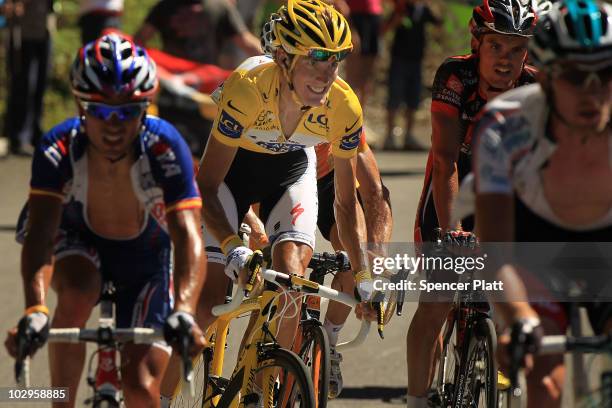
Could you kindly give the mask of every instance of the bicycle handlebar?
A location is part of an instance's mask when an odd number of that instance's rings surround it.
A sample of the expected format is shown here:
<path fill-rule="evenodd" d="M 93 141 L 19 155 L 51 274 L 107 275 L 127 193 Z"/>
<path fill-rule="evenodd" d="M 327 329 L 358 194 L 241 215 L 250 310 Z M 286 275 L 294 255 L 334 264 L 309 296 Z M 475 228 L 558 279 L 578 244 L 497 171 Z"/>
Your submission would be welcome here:
<path fill-rule="evenodd" d="M 293 276 L 269 269 L 261 269 L 261 275 L 265 281 L 279 283 L 295 291 L 308 293 L 308 295 L 318 296 L 324 298 L 340 302 L 352 307 L 356 306 L 359 302 L 353 297 L 341 292 L 294 275 Z M 214 306 L 212 309 L 212 315 L 218 317 L 236 310 L 242 303 L 244 299 L 244 289 L 239 285 L 235 295 L 230 303 Z M 352 340 L 338 345 L 338 349 L 344 350 L 356 347 L 362 344 L 365 340 L 369 332 L 371 322 L 363 320 L 358 335 Z"/>
<path fill-rule="evenodd" d="M 586 353 L 612 353 L 612 335 L 604 335 L 577 337 L 562 335 L 551 335 L 542 337 L 540 343 L 534 354 L 541 355 L 562 354 L 567 352 Z M 511 360 L 510 379 L 515 395 L 520 395 L 521 391 L 518 387 L 518 374 L 522 360 L 527 352 L 525 346 L 518 343 L 517 335 L 513 337 L 510 344 Z"/>
<path fill-rule="evenodd" d="M 312 295 L 340 302 L 352 307 L 356 306 L 359 302 L 353 297 L 341 292 L 294 275 L 289 275 L 269 269 L 262 269 L 261 274 L 262 278 L 267 281 L 281 284 L 296 292 L 305 292 Z M 235 310 L 240 306 L 244 298 L 244 293 L 242 285 L 239 285 L 237 292 L 230 303 L 214 306 L 212 309 L 212 314 L 217 317 Z"/>
<path fill-rule="evenodd" d="M 133 328 L 119 328 L 115 329 L 108 327 L 102 327 L 98 329 L 66 328 L 58 328 L 50 329 L 47 341 L 51 343 L 69 343 L 90 342 L 100 344 L 125 343 L 130 342 L 137 344 L 151 344 L 158 341 L 164 341 L 163 329 L 141 328 L 142 327 Z M 15 374 L 18 386 L 24 387 L 28 387 L 30 382 L 29 375 L 29 355 L 22 359 L 16 359 L 15 366 Z M 185 380 L 194 388 L 191 380 L 194 374 L 188 374 L 186 369 L 184 373 Z M 183 360 L 184 367 L 188 367 L 191 372 L 191 359 L 187 357 L 183 356 Z"/>
<path fill-rule="evenodd" d="M 117 329 L 112 329 L 112 337 L 108 341 L 113 341 L 121 343 L 130 342 L 137 344 L 150 344 L 155 342 L 164 340 L 163 330 L 159 329 L 143 328 L 121 328 Z M 96 329 L 66 328 L 50 329 L 48 341 L 53 342 L 75 343 L 82 342 L 87 342 L 102 343 L 108 340 L 100 339 L 100 330 Z"/>
<path fill-rule="evenodd" d="M 580 337 L 576 337 L 560 335 L 555 335 L 553 336 L 544 336 L 537 352 L 538 355 L 558 354 L 568 352 L 595 353 L 601 353 L 612 352 L 612 337 L 609 335 L 604 335 Z"/>

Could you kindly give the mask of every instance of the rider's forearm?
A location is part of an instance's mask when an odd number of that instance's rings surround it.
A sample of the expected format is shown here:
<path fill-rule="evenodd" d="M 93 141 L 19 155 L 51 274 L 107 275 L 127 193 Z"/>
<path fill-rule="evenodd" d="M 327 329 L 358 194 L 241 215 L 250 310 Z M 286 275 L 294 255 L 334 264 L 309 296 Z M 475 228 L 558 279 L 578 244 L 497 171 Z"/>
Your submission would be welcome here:
<path fill-rule="evenodd" d="M 433 177 L 432 182 L 434 203 L 438 219 L 439 225 L 443 230 L 460 228 L 460 224 L 454 225 L 450 225 L 452 206 L 453 201 L 458 193 L 458 181 L 457 162 L 441 159 L 434 162 L 433 171 Z"/>
<path fill-rule="evenodd" d="M 27 308 L 36 305 L 44 305 L 46 301 L 46 295 L 53 269 L 52 258 L 53 245 L 50 239 L 45 239 L 41 235 L 31 231 L 26 238 L 21 253 L 21 270 L 25 299 L 25 307 Z"/>
<path fill-rule="evenodd" d="M 172 221 L 168 223 L 173 245 L 173 269 L 175 300 L 175 311 L 183 311 L 191 314 L 195 314 L 199 295 L 202 287 L 205 267 L 204 259 L 204 247 L 202 239 L 200 235 L 199 220 L 199 216 L 191 217 L 183 213 L 181 217 L 175 217 Z M 190 222 L 197 218 L 197 222 Z"/>
<path fill-rule="evenodd" d="M 364 243 L 366 238 L 366 226 L 363 212 L 360 207 L 355 196 L 354 200 L 350 200 L 344 205 L 339 204 L 337 200 L 334 204 L 336 218 L 338 230 L 339 238 L 343 247 L 347 252 L 354 272 L 358 272 L 367 268 L 367 264 L 364 252 L 361 247 L 361 243 Z"/>
<path fill-rule="evenodd" d="M 218 197 L 218 189 L 207 189 L 202 191 L 203 204 L 202 211 L 205 226 L 213 235 L 217 239 L 220 244 L 229 237 L 236 234 L 229 222 L 226 215 L 221 202 Z"/>
<path fill-rule="evenodd" d="M 382 184 L 374 190 L 370 189 L 366 191 L 359 189 L 364 205 L 364 212 L 368 243 L 378 245 L 388 243 L 391 237 L 392 229 L 392 215 L 389 197 L 389 193 L 386 187 Z"/>

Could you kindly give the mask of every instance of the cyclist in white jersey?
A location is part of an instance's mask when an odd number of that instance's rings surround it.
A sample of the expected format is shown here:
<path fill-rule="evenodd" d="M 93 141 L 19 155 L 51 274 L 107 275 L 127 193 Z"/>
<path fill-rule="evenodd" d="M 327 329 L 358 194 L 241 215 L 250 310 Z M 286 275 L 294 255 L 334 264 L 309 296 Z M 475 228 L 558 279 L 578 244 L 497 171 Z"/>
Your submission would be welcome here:
<path fill-rule="evenodd" d="M 499 97 L 488 105 L 475 133 L 476 143 L 474 167 L 476 199 L 476 226 L 481 242 L 607 242 L 612 240 L 612 136 L 610 125 L 610 111 L 612 104 L 612 6 L 592 0 L 567 0 L 553 4 L 549 13 L 543 16 L 529 45 L 531 61 L 539 68 L 538 83 L 513 90 Z M 563 358 L 535 357 L 533 368 L 528 375 L 528 406 L 549 407 L 560 406 L 564 376 Z M 525 332 L 536 336 L 544 330 L 548 334 L 564 333 L 566 326 L 558 316 L 563 313 L 563 304 L 552 305 L 557 309 L 545 311 L 536 304 L 514 301 L 495 304 L 495 309 L 507 324 L 519 323 Z M 604 303 L 588 307 L 590 320 L 596 332 L 610 332 L 611 305 Z M 511 299 L 526 299 L 524 287 L 519 287 Z M 503 336 L 499 339 L 502 344 L 507 341 Z"/>

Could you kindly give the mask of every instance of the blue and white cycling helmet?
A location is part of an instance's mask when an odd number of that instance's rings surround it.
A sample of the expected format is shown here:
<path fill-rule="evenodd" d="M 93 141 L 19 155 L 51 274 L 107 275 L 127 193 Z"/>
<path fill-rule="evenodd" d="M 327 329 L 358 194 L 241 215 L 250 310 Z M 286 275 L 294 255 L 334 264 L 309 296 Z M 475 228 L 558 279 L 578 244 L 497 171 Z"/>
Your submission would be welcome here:
<path fill-rule="evenodd" d="M 529 43 L 530 58 L 533 64 L 540 69 L 546 69 L 559 62 L 571 62 L 582 66 L 586 70 L 598 70 L 612 65 L 612 5 L 593 0 L 564 0 L 553 4 L 549 12 L 542 16 L 538 23 L 533 37 Z"/>
<path fill-rule="evenodd" d="M 73 94 L 79 98 L 91 101 L 99 101 L 115 96 L 125 96 L 134 101 L 151 99 L 158 87 L 158 83 L 155 64 L 144 49 L 134 44 L 132 40 L 120 32 L 112 32 L 97 39 L 87 44 L 80 49 L 71 67 L 70 80 Z"/>

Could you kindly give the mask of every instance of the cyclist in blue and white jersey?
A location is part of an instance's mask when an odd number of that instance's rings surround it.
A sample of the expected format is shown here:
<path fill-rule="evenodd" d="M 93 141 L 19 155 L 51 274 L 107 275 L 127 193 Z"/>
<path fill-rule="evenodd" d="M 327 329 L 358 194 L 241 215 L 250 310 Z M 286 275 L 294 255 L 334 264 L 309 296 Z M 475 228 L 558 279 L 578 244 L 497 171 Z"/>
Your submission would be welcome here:
<path fill-rule="evenodd" d="M 25 312 L 17 328 L 11 330 L 5 344 L 12 355 L 16 354 L 17 339 L 27 338 L 30 355 L 45 343 L 49 327 L 83 327 L 99 298 L 103 282 L 112 281 L 116 289 L 116 327 L 164 327 L 165 338 L 172 344 L 184 335 L 179 329 L 179 322 L 184 320 L 191 329 L 193 349 L 202 344 L 202 335 L 193 317 L 204 271 L 203 244 L 200 234 L 201 197 L 195 183 L 190 152 L 180 135 L 168 122 L 144 114 L 157 87 L 156 67 L 146 52 L 121 34 L 114 32 L 86 45 L 80 50 L 71 68 L 71 87 L 78 106 L 79 116 L 70 118 L 53 128 L 44 136 L 33 157 L 29 199 L 18 221 L 18 240 L 23 243 L 21 268 L 25 297 Z M 159 389 L 162 375 L 169 361 L 169 348 L 165 343 L 150 345 L 127 344 L 121 350 L 125 364 L 121 368 L 125 401 L 128 407 L 158 407 L 160 403 Z M 85 356 L 85 344 L 56 344 L 49 344 L 51 387 L 68 387 L 71 401 L 60 406 L 74 406 Z M 49 283 L 57 294 L 57 306 L 51 319 L 46 303 Z"/>

